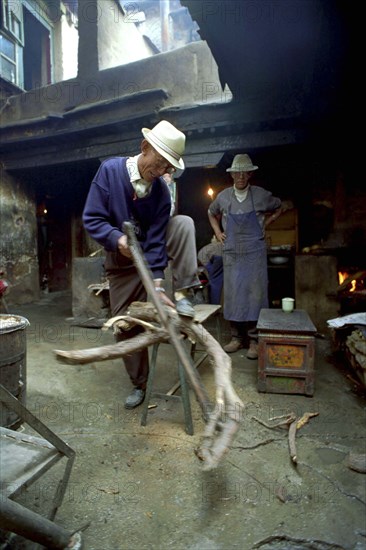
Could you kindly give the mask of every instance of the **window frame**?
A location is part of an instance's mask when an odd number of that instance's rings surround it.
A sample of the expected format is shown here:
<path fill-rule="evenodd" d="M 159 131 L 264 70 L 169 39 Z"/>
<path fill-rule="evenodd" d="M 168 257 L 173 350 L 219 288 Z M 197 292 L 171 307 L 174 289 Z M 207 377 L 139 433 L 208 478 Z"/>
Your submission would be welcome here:
<path fill-rule="evenodd" d="M 0 29 L 0 35 L 11 42 L 14 46 L 15 50 L 15 59 L 8 57 L 4 52 L 0 51 L 0 58 L 5 60 L 6 62 L 11 63 L 14 67 L 14 79 L 8 79 L 4 74 L 1 70 L 0 76 L 5 80 L 22 89 L 24 84 L 23 74 L 23 70 L 22 49 L 20 45 L 12 38 L 11 38 Z"/>
<path fill-rule="evenodd" d="M 9 36 L 13 40 L 15 39 L 20 46 L 24 46 L 24 37 L 23 14 L 23 2 L 20 0 L 17 2 L 6 0 L 1 0 L 1 29 L 4 34 Z M 16 21 L 19 23 L 19 33 L 14 32 L 14 27 L 13 22 Z"/>
<path fill-rule="evenodd" d="M 34 18 L 37 19 L 49 34 L 49 57 L 50 83 L 54 82 L 54 42 L 53 32 L 54 28 L 52 24 L 46 17 L 46 7 L 43 9 L 41 4 L 37 4 L 34 0 L 0 0 L 1 4 L 0 17 L 0 34 L 13 43 L 15 47 L 15 61 L 0 51 L 0 57 L 15 66 L 14 74 L 15 81 L 7 79 L 1 71 L 0 77 L 20 88 L 24 90 L 24 84 L 25 80 L 24 71 L 23 53 L 25 45 L 24 20 L 24 9 L 27 9 Z M 15 27 L 17 23 L 18 33 Z"/>

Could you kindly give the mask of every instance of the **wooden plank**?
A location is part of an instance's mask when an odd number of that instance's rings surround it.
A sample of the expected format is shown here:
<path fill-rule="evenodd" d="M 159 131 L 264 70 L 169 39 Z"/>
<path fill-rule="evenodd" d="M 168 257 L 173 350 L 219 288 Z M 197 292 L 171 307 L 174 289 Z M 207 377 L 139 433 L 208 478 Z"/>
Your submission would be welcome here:
<path fill-rule="evenodd" d="M 221 309 L 221 305 L 211 304 L 198 304 L 194 306 L 195 314 L 194 322 L 201 323 L 201 324 L 208 320 L 210 317 L 218 313 Z"/>
<path fill-rule="evenodd" d="M 257 328 L 259 332 L 285 333 L 289 334 L 293 333 L 314 334 L 317 330 L 306 311 L 297 309 L 291 312 L 284 312 L 280 309 L 262 309 L 257 324 Z"/>

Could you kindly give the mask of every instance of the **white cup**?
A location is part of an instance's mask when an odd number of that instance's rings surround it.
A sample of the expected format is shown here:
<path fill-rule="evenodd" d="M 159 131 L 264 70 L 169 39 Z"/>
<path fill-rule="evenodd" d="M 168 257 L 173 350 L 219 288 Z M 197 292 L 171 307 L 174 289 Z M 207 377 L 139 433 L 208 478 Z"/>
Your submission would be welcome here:
<path fill-rule="evenodd" d="M 285 312 L 292 312 L 294 309 L 294 304 L 295 300 L 294 299 L 289 297 L 284 297 L 286 298 L 282 298 L 282 310 Z"/>

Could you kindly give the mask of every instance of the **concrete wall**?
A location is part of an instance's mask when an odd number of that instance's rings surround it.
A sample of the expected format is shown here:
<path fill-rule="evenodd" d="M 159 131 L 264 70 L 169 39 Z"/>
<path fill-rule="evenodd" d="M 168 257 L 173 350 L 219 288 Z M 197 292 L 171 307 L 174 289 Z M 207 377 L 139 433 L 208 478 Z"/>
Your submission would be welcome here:
<path fill-rule="evenodd" d="M 151 56 L 153 53 L 134 23 L 134 19 L 133 15 L 123 14 L 114 1 L 110 0 L 99 0 L 98 6 L 99 10 L 98 17 L 98 48 L 99 70 L 101 70 L 136 61 Z"/>
<path fill-rule="evenodd" d="M 337 298 L 338 281 L 337 272 L 337 259 L 333 256 L 298 255 L 295 259 L 295 292 L 296 308 L 306 310 L 311 318 L 318 331 L 322 333 L 328 333 L 327 321 L 338 316 L 340 307 Z"/>
<path fill-rule="evenodd" d="M 108 291 L 103 291 L 98 295 L 88 289 L 88 285 L 101 283 L 105 281 L 104 262 L 104 255 L 99 257 L 89 258 L 74 258 L 72 265 L 72 310 L 73 316 L 77 318 L 84 317 L 94 317 L 98 319 L 108 317 L 109 313 L 109 308 Z"/>
<path fill-rule="evenodd" d="M 4 273 L 4 278 L 11 284 L 7 292 L 7 304 L 18 304 L 30 302 L 39 298 L 39 275 L 37 255 L 37 227 L 35 205 L 31 190 L 17 180 L 1 170 L 0 205 L 0 268 Z"/>
<path fill-rule="evenodd" d="M 58 18 L 54 17 L 52 24 L 53 29 L 52 36 L 53 43 L 52 56 L 53 82 L 57 82 L 77 76 L 77 58 L 78 36 L 78 31 L 75 25 L 71 20 L 67 18 L 65 6 L 61 3 Z"/>
<path fill-rule="evenodd" d="M 61 55 L 61 71 L 60 75 L 55 73 L 55 82 L 77 77 L 78 61 L 78 29 L 70 18 L 64 13 L 62 14 L 60 25 L 60 37 L 61 43 L 58 49 Z"/>
<path fill-rule="evenodd" d="M 131 93 L 160 88 L 164 88 L 168 93 L 166 107 L 181 105 L 192 105 L 196 103 L 204 103 L 223 100 L 218 74 L 218 68 L 206 43 L 202 41 L 190 44 L 182 48 L 125 65 L 101 71 L 82 78 L 77 78 L 62 82 L 14 96 L 8 98 L 8 104 L 2 113 L 2 124 L 14 123 L 23 119 L 30 119 L 54 113 L 61 113 L 79 106 L 130 95 Z"/>

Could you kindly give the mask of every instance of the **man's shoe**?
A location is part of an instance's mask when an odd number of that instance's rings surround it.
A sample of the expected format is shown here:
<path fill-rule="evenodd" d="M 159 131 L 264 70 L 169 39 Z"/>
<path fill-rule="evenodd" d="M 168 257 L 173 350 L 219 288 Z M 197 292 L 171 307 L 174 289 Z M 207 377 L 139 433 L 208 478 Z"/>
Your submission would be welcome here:
<path fill-rule="evenodd" d="M 182 298 L 176 302 L 176 309 L 178 314 L 182 316 L 193 318 L 194 318 L 195 314 L 195 312 L 194 308 L 192 304 L 188 298 Z"/>
<path fill-rule="evenodd" d="M 144 401 L 145 397 L 145 390 L 143 390 L 139 388 L 134 388 L 131 393 L 127 398 L 125 402 L 125 408 L 128 409 L 132 409 L 138 406 Z"/>
<path fill-rule="evenodd" d="M 258 357 L 258 345 L 257 341 L 253 340 L 250 340 L 249 348 L 247 354 L 247 358 L 252 359 L 257 359 Z"/>
<path fill-rule="evenodd" d="M 242 344 L 241 340 L 237 339 L 238 338 L 233 338 L 230 342 L 223 347 L 224 351 L 228 353 L 233 353 L 237 351 L 242 348 L 243 348 L 243 344 Z"/>

